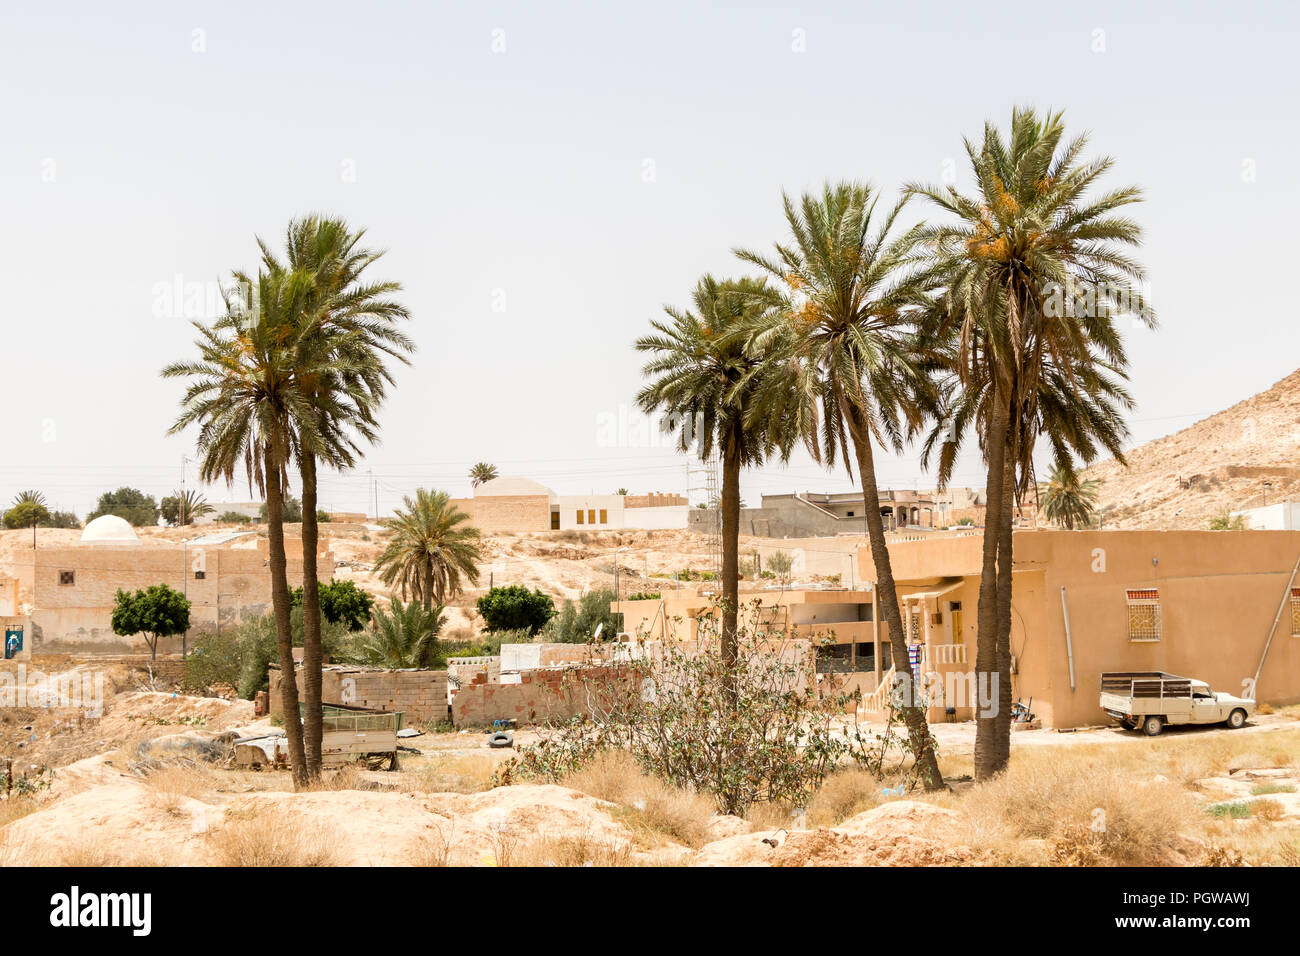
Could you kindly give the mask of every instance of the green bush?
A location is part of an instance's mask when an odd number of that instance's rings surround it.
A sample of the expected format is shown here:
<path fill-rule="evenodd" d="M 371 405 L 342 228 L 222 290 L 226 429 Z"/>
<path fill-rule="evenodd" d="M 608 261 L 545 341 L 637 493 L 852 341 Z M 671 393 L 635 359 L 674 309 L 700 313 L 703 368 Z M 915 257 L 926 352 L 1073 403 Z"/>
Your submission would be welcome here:
<path fill-rule="evenodd" d="M 203 694 L 215 684 L 222 683 L 238 688 L 243 664 L 240 649 L 238 631 L 227 630 L 220 634 L 205 630 L 192 638 L 188 654 L 184 662 L 182 688 L 188 694 Z"/>
<path fill-rule="evenodd" d="M 370 623 L 374 602 L 373 597 L 358 587 L 353 581 L 340 579 L 319 583 L 318 587 L 322 616 L 330 623 L 343 625 L 348 631 L 360 631 Z M 292 593 L 292 603 L 294 607 L 301 607 L 304 588 L 298 586 Z"/>
<path fill-rule="evenodd" d="M 617 633 L 618 615 L 609 609 L 615 595 L 612 590 L 602 589 L 589 592 L 576 601 L 566 601 L 558 613 L 547 624 L 543 630 L 544 640 L 565 643 L 584 643 L 592 640 L 597 627 L 601 625 L 601 638 L 607 640 L 613 639 Z"/>
<path fill-rule="evenodd" d="M 238 512 L 228 511 L 219 516 L 216 520 L 222 523 L 226 523 L 247 524 L 252 522 L 252 519 L 248 516 Z"/>
<path fill-rule="evenodd" d="M 236 691 L 241 698 L 251 699 L 257 691 L 268 689 L 268 667 L 279 660 L 276 627 L 273 613 L 269 612 L 263 616 L 240 623 L 234 630 L 238 644 L 239 676 Z M 363 655 L 356 645 L 355 640 L 342 625 L 322 621 L 322 650 L 332 661 L 342 663 L 361 663 Z M 304 631 L 301 607 L 296 607 L 291 611 L 291 633 L 293 646 L 302 648 Z"/>
<path fill-rule="evenodd" d="M 530 636 L 538 633 L 556 613 L 552 599 L 535 588 L 531 591 L 521 585 L 512 585 L 507 587 L 495 587 L 478 599 L 477 610 L 483 618 L 489 631 L 517 630 L 522 629 L 527 630 Z"/>
<path fill-rule="evenodd" d="M 35 525 L 47 524 L 50 514 L 45 506 L 37 502 L 26 501 L 16 504 L 5 512 L 2 519 L 5 527 L 9 529 L 27 528 Z"/>

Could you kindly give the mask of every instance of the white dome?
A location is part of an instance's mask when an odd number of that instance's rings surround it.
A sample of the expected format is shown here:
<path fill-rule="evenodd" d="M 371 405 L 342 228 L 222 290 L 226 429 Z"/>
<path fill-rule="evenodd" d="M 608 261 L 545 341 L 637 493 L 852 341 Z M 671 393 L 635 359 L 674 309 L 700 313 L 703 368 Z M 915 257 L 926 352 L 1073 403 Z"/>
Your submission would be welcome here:
<path fill-rule="evenodd" d="M 474 489 L 474 497 L 507 496 L 545 496 L 551 499 L 556 497 L 555 492 L 540 483 L 527 478 L 516 476 L 503 476 L 485 482 Z"/>
<path fill-rule="evenodd" d="M 140 544 L 140 540 L 131 525 L 118 515 L 107 514 L 94 519 L 86 524 L 80 539 L 82 544 L 93 545 L 110 545 L 119 546 Z"/>

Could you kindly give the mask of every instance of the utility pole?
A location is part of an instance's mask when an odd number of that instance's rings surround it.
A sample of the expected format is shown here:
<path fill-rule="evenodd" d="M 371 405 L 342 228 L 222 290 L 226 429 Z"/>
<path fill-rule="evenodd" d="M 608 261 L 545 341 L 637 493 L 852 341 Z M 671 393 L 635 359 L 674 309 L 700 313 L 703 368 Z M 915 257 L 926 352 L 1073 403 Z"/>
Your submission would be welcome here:
<path fill-rule="evenodd" d="M 187 457 L 183 455 L 181 465 L 181 474 L 179 492 L 178 517 L 183 534 L 187 535 L 185 517 L 185 476 Z M 188 553 L 188 536 L 182 538 L 183 550 L 183 562 L 182 571 L 183 593 L 188 601 L 188 584 L 189 576 Z M 187 658 L 188 627 L 182 636 L 182 659 Z"/>

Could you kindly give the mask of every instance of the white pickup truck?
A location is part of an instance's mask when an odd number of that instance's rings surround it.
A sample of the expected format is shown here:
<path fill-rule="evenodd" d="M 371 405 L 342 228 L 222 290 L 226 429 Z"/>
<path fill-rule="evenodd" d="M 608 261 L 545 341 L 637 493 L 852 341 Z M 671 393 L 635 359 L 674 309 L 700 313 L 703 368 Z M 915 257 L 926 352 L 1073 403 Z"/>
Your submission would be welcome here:
<path fill-rule="evenodd" d="M 1255 701 L 1213 691 L 1206 683 L 1161 672 L 1111 672 L 1101 674 L 1100 707 L 1111 717 L 1131 731 L 1140 727 L 1148 736 L 1158 735 L 1166 725 L 1225 723 L 1232 728 L 1240 728 L 1255 711 Z"/>

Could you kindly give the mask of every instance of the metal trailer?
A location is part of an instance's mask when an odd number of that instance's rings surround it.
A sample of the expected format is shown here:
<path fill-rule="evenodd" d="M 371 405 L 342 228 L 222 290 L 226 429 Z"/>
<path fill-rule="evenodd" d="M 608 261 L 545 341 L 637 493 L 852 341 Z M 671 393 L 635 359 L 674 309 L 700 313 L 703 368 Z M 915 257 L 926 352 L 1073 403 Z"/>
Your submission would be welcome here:
<path fill-rule="evenodd" d="M 335 767 L 361 762 L 374 769 L 385 767 L 390 770 L 398 769 L 398 733 L 402 728 L 404 712 L 392 712 L 341 704 L 324 703 L 322 707 L 322 766 Z M 287 740 L 282 730 L 271 734 L 239 739 L 234 742 L 234 765 L 254 769 L 284 767 L 287 763 Z"/>

